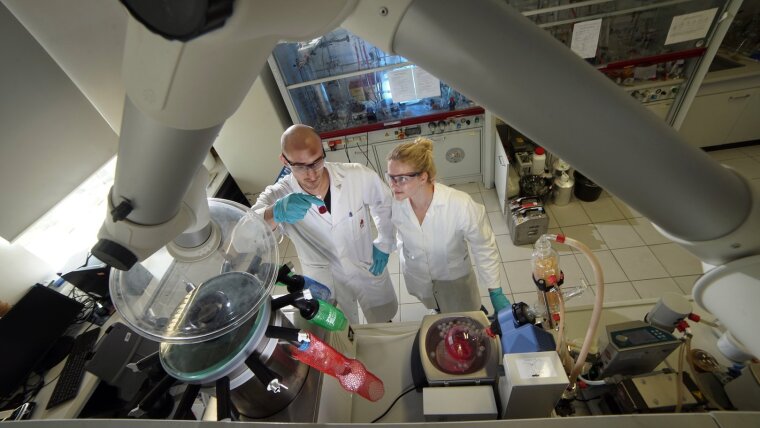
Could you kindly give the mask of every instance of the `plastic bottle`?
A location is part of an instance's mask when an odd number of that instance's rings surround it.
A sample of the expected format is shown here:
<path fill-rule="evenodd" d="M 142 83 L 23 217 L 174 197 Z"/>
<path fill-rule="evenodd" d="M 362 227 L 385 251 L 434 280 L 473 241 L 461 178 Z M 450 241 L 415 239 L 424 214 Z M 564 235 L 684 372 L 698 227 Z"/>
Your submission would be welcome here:
<path fill-rule="evenodd" d="M 281 272 L 278 276 L 277 280 L 279 284 L 285 285 L 290 293 L 305 290 L 309 290 L 314 298 L 326 301 L 329 301 L 331 297 L 331 292 L 328 287 L 313 279 L 308 277 L 288 272 L 284 274 Z"/>
<path fill-rule="evenodd" d="M 537 147 L 534 151 L 532 158 L 531 174 L 536 175 L 542 175 L 545 169 L 546 157 L 545 150 L 541 147 Z"/>
<path fill-rule="evenodd" d="M 559 257 L 557 253 L 551 246 L 551 242 L 546 235 L 542 235 L 535 243 L 531 262 L 533 278 L 536 280 L 544 280 L 546 285 L 547 290 L 556 285 L 560 278 L 561 274 L 559 266 Z M 554 293 L 546 293 L 542 290 L 538 290 L 538 301 L 539 305 L 546 306 L 552 315 L 559 312 L 559 303 L 558 299 Z M 553 321 L 550 315 L 547 320 L 550 328 L 553 324 Z"/>
<path fill-rule="evenodd" d="M 497 287 L 495 288 L 488 288 L 490 300 L 494 309 L 494 312 L 497 314 L 502 310 L 506 308 L 511 308 L 510 303 L 506 296 L 505 296 L 501 287 Z"/>
<path fill-rule="evenodd" d="M 322 300 L 316 299 L 310 300 L 299 300 L 293 303 L 299 310 L 302 317 L 312 323 L 331 331 L 340 331 L 345 330 L 348 325 L 348 321 L 342 311 L 328 303 Z"/>
<path fill-rule="evenodd" d="M 554 181 L 554 203 L 557 205 L 565 205 L 569 203 L 572 196 L 574 184 L 574 180 L 565 172 L 563 172 L 560 177 L 556 178 Z"/>
<path fill-rule="evenodd" d="M 302 342 L 299 347 L 291 346 L 291 352 L 294 358 L 324 373 L 336 378 L 344 389 L 357 394 L 373 402 L 382 398 L 384 394 L 384 384 L 379 378 L 367 370 L 365 366 L 358 360 L 348 358 L 325 343 L 313 334 L 309 333 L 310 342 Z"/>

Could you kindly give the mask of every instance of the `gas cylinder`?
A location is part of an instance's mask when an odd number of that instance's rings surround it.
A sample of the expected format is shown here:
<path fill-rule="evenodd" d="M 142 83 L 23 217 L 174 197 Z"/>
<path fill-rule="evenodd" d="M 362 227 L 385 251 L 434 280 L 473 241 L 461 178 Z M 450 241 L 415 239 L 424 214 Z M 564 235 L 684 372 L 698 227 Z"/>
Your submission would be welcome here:
<path fill-rule="evenodd" d="M 559 177 L 555 179 L 554 184 L 554 203 L 557 205 L 565 205 L 569 203 L 573 193 L 574 181 L 565 171 Z"/>

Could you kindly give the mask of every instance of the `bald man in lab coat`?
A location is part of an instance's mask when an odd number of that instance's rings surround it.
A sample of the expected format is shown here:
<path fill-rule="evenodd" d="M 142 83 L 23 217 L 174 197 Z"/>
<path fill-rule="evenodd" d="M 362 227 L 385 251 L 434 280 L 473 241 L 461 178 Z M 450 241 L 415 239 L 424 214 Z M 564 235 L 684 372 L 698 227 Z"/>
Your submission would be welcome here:
<path fill-rule="evenodd" d="M 398 308 L 398 300 L 386 266 L 389 254 L 394 248 L 395 230 L 390 218 L 392 198 L 390 190 L 375 172 L 361 164 L 326 162 L 321 138 L 311 127 L 304 125 L 293 125 L 284 132 L 281 140 L 282 152 L 279 160 L 293 172 L 264 190 L 253 207 L 274 228 L 278 227 L 295 245 L 304 274 L 328 286 L 341 309 L 352 323 L 359 323 L 357 301 L 368 322 L 387 322 L 395 316 Z M 370 221 L 374 221 L 379 235 L 373 241 Z"/>

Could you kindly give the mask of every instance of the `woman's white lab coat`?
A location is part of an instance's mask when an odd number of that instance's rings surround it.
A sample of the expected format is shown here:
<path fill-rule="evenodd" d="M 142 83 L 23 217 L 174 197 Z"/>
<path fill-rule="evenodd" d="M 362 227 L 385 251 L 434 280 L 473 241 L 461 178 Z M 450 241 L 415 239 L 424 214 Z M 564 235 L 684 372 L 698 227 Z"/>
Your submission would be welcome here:
<path fill-rule="evenodd" d="M 466 193 L 436 182 L 432 201 L 421 225 L 418 220 L 408 199 L 393 202 L 392 220 L 397 229 L 398 245 L 402 271 L 408 292 L 418 298 L 429 308 L 439 308 L 443 312 L 478 310 L 481 305 L 476 279 L 473 274 L 468 252 L 468 242 L 479 278 L 487 287 L 495 287 L 499 285 L 500 260 L 492 230 L 485 216 L 485 208 L 476 202 Z"/>
<path fill-rule="evenodd" d="M 303 220 L 293 224 L 281 223 L 282 231 L 295 245 L 304 274 L 328 286 L 341 309 L 352 323 L 358 323 L 357 299 L 368 322 L 385 322 L 393 318 L 398 309 L 398 301 L 387 270 L 379 276 L 373 276 L 368 270 L 372 263 L 372 249 L 373 243 L 370 220 L 374 220 L 378 233 L 374 243 L 382 252 L 391 253 L 394 243 L 395 231 L 390 219 L 392 198 L 390 190 L 374 171 L 359 164 L 325 162 L 330 179 L 331 211 L 321 215 L 315 205 L 311 207 Z M 260 214 L 277 200 L 291 193 L 305 193 L 291 173 L 266 189 L 260 195 L 252 209 Z"/>

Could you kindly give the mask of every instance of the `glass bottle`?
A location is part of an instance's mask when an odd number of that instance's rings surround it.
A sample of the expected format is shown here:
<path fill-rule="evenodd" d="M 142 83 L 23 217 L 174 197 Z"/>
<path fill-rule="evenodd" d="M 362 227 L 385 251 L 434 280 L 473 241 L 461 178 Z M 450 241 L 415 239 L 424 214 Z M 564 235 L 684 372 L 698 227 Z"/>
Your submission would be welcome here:
<path fill-rule="evenodd" d="M 548 291 L 556 285 L 559 279 L 561 274 L 559 266 L 559 256 L 556 251 L 552 248 L 551 243 L 547 235 L 542 235 L 535 243 L 531 261 L 532 273 L 534 280 L 544 280 L 546 284 L 546 292 L 538 289 L 538 302 L 539 306 L 546 307 L 548 316 L 545 319 L 551 328 L 554 324 L 553 315 L 559 313 L 559 301 L 557 295 Z"/>

